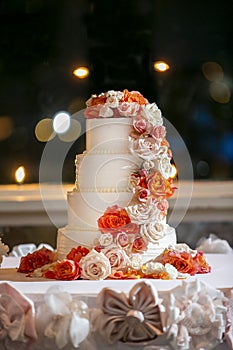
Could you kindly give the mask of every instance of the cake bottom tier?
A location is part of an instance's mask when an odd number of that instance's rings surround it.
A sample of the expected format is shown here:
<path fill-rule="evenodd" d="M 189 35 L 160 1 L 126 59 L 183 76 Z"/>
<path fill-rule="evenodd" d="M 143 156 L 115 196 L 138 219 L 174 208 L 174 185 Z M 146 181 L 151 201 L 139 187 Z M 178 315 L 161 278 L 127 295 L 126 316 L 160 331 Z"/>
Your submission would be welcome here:
<path fill-rule="evenodd" d="M 100 233 L 99 231 L 83 231 L 79 229 L 70 229 L 68 226 L 58 229 L 57 240 L 57 245 L 58 259 L 64 259 L 73 247 L 82 246 L 86 247 L 91 248 L 95 245 L 94 242 L 98 240 Z M 157 243 L 149 243 L 147 251 L 140 255 L 143 263 L 154 258 L 160 254 L 166 248 L 170 245 L 174 245 L 177 241 L 175 229 L 167 224 L 166 227 L 166 234 L 163 238 L 159 239 Z"/>

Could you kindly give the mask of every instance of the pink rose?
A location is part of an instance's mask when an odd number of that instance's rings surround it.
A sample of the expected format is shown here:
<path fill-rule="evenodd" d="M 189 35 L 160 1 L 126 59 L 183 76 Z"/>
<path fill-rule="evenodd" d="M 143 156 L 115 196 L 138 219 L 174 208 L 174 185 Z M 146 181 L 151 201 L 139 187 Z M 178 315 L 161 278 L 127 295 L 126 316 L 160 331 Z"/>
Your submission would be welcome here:
<path fill-rule="evenodd" d="M 135 102 L 130 103 L 126 102 L 121 102 L 118 107 L 118 111 L 121 116 L 129 117 L 132 116 L 136 116 L 140 108 L 140 106 Z"/>
<path fill-rule="evenodd" d="M 138 198 L 140 202 L 146 202 L 148 198 L 150 195 L 150 191 L 148 189 L 144 188 L 140 190 L 138 194 Z"/>
<path fill-rule="evenodd" d="M 134 240 L 132 248 L 133 253 L 134 252 L 141 252 L 146 250 L 147 248 L 147 244 L 143 238 L 142 237 L 138 237 Z"/>
<path fill-rule="evenodd" d="M 94 105 L 87 108 L 86 109 L 84 112 L 84 117 L 85 115 L 86 119 L 92 119 L 97 118 L 99 117 L 99 113 L 102 106 L 101 104 L 96 104 L 98 105 Z"/>
<path fill-rule="evenodd" d="M 112 269 L 113 268 L 115 270 L 120 270 L 124 269 L 127 265 L 128 262 L 129 264 L 128 258 L 124 250 L 116 246 L 112 246 L 107 248 L 102 250 L 102 251 L 109 260 Z"/>
<path fill-rule="evenodd" d="M 124 248 L 125 247 L 129 244 L 129 239 L 127 234 L 122 232 L 123 233 L 119 233 L 116 238 L 117 242 L 120 246 Z"/>
<path fill-rule="evenodd" d="M 146 120 L 139 116 L 138 116 L 133 119 L 133 126 L 136 131 L 140 134 L 142 134 L 146 132 L 147 128 L 147 124 Z"/>
<path fill-rule="evenodd" d="M 150 134 L 151 134 L 151 136 L 157 139 L 162 139 L 164 138 L 166 134 L 166 130 L 164 126 L 157 126 L 153 128 Z"/>

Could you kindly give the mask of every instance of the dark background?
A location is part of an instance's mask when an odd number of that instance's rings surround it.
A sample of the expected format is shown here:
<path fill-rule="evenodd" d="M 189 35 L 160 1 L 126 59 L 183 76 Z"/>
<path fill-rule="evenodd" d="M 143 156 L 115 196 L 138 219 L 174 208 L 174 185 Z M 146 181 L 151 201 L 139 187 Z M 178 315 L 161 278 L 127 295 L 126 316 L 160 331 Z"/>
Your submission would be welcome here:
<path fill-rule="evenodd" d="M 85 107 L 85 102 L 92 93 L 99 93 L 112 89 L 138 90 L 151 102 L 156 101 L 165 116 L 176 128 L 184 140 L 192 158 L 195 179 L 233 179 L 233 139 L 232 90 L 233 63 L 232 26 L 232 0 L 210 1 L 127 0 L 110 1 L 100 0 L 87 1 L 77 0 L 0 0 L 0 136 L 2 127 L 1 122 L 7 117 L 12 126 L 8 135 L 0 138 L 0 184 L 14 182 L 13 172 L 21 163 L 28 169 L 26 182 L 38 182 L 38 173 L 40 160 L 45 144 L 36 139 L 34 130 L 37 123 L 44 117 L 52 118 L 57 111 L 66 110 L 73 113 Z M 230 97 L 227 102 L 220 103 L 212 98 L 209 91 L 210 83 L 203 74 L 203 64 L 207 62 L 217 62 L 222 68 L 224 74 L 220 82 L 227 86 Z M 81 137 L 70 149 L 64 167 L 64 182 L 74 182 L 74 160 L 75 154 L 83 151 L 85 139 Z M 90 75 L 87 79 L 79 80 L 72 74 L 72 70 L 79 65 L 87 65 L 90 70 Z M 171 68 L 165 73 L 156 73 L 153 68 L 154 60 L 166 60 Z"/>

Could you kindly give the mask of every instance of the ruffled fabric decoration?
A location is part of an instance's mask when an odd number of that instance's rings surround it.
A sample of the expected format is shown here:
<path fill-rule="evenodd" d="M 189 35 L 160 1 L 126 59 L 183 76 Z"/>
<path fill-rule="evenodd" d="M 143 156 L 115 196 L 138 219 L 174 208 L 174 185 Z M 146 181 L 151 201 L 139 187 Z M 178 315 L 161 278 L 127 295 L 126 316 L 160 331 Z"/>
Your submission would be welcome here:
<path fill-rule="evenodd" d="M 37 335 L 35 325 L 35 315 L 34 304 L 26 297 L 11 285 L 10 283 L 2 282 L 0 285 L 0 350 L 23 349 L 29 349 L 32 343 L 37 340 Z"/>
<path fill-rule="evenodd" d="M 131 289 L 128 298 L 124 292 L 119 292 L 106 288 L 101 291 L 97 298 L 97 304 L 101 307 L 94 320 L 94 329 L 108 342 L 112 344 L 119 341 L 123 342 L 138 343 L 148 340 L 155 339 L 158 335 L 162 334 L 162 326 L 160 316 L 159 299 L 156 291 L 150 283 L 140 282 Z"/>
<path fill-rule="evenodd" d="M 212 349 L 218 344 L 223 341 L 225 329 L 228 322 L 227 319 L 227 299 L 222 292 L 211 287 L 200 281 L 197 280 L 193 282 L 184 282 L 181 286 L 177 287 L 170 291 L 168 299 L 163 301 L 166 312 L 164 329 L 167 331 L 170 342 L 173 348 L 179 350 L 206 349 L 204 350 Z"/>
<path fill-rule="evenodd" d="M 232 254 L 233 252 L 233 250 L 227 241 L 223 239 L 221 239 L 217 236 L 214 234 L 210 234 L 208 238 L 204 238 L 200 240 L 198 244 L 196 249 L 205 253 L 220 254 Z"/>
<path fill-rule="evenodd" d="M 64 291 L 58 286 L 50 287 L 44 298 L 45 304 L 40 305 L 37 311 L 37 328 L 40 334 L 44 339 L 44 343 L 47 344 L 49 349 L 61 349 L 68 345 L 78 348 L 80 344 L 85 340 L 89 333 L 90 327 L 89 321 L 87 317 L 88 306 L 83 302 L 75 299 L 68 293 Z"/>

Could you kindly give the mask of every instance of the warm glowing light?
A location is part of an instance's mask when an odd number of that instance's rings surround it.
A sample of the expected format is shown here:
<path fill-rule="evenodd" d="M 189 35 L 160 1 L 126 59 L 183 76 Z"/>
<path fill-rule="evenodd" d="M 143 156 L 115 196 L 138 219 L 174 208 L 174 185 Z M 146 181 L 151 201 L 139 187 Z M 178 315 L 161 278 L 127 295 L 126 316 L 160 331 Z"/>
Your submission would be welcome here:
<path fill-rule="evenodd" d="M 54 131 L 58 134 L 62 134 L 64 133 L 69 129 L 70 125 L 70 115 L 66 112 L 59 112 L 54 116 L 53 123 L 53 127 Z"/>
<path fill-rule="evenodd" d="M 12 133 L 13 131 L 13 122 L 11 118 L 6 116 L 0 116 L 0 141 L 7 139 Z"/>
<path fill-rule="evenodd" d="M 223 82 L 212 82 L 210 85 L 209 89 L 210 95 L 212 98 L 214 100 L 219 103 L 220 103 L 224 104 L 229 102 L 231 97 L 231 92 L 228 86 Z"/>
<path fill-rule="evenodd" d="M 89 69 L 86 67 L 79 67 L 73 71 L 73 74 L 80 79 L 83 79 L 89 76 Z"/>
<path fill-rule="evenodd" d="M 80 137 L 82 129 L 81 126 L 80 122 L 74 119 L 71 119 L 71 122 L 69 130 L 65 133 L 59 135 L 60 140 L 64 141 L 65 142 L 70 142 L 74 141 Z"/>
<path fill-rule="evenodd" d="M 202 72 L 206 79 L 212 82 L 220 81 L 223 79 L 224 75 L 223 69 L 220 64 L 219 64 L 216 62 L 207 62 L 202 65 Z"/>
<path fill-rule="evenodd" d="M 178 171 L 175 165 L 173 164 L 171 164 L 172 168 L 172 175 L 169 177 L 174 178 L 177 176 L 178 172 Z"/>
<path fill-rule="evenodd" d="M 24 180 L 26 175 L 25 168 L 22 166 L 18 167 L 18 168 L 15 173 L 15 179 L 18 184 L 24 183 L 23 182 Z"/>
<path fill-rule="evenodd" d="M 35 135 L 38 141 L 43 142 L 47 142 L 53 139 L 55 136 L 56 135 L 53 129 L 53 120 L 49 118 L 44 118 L 38 122 L 35 128 Z"/>
<path fill-rule="evenodd" d="M 156 61 L 154 64 L 154 70 L 160 72 L 164 72 L 170 69 L 170 67 L 166 62 L 162 61 Z"/>

